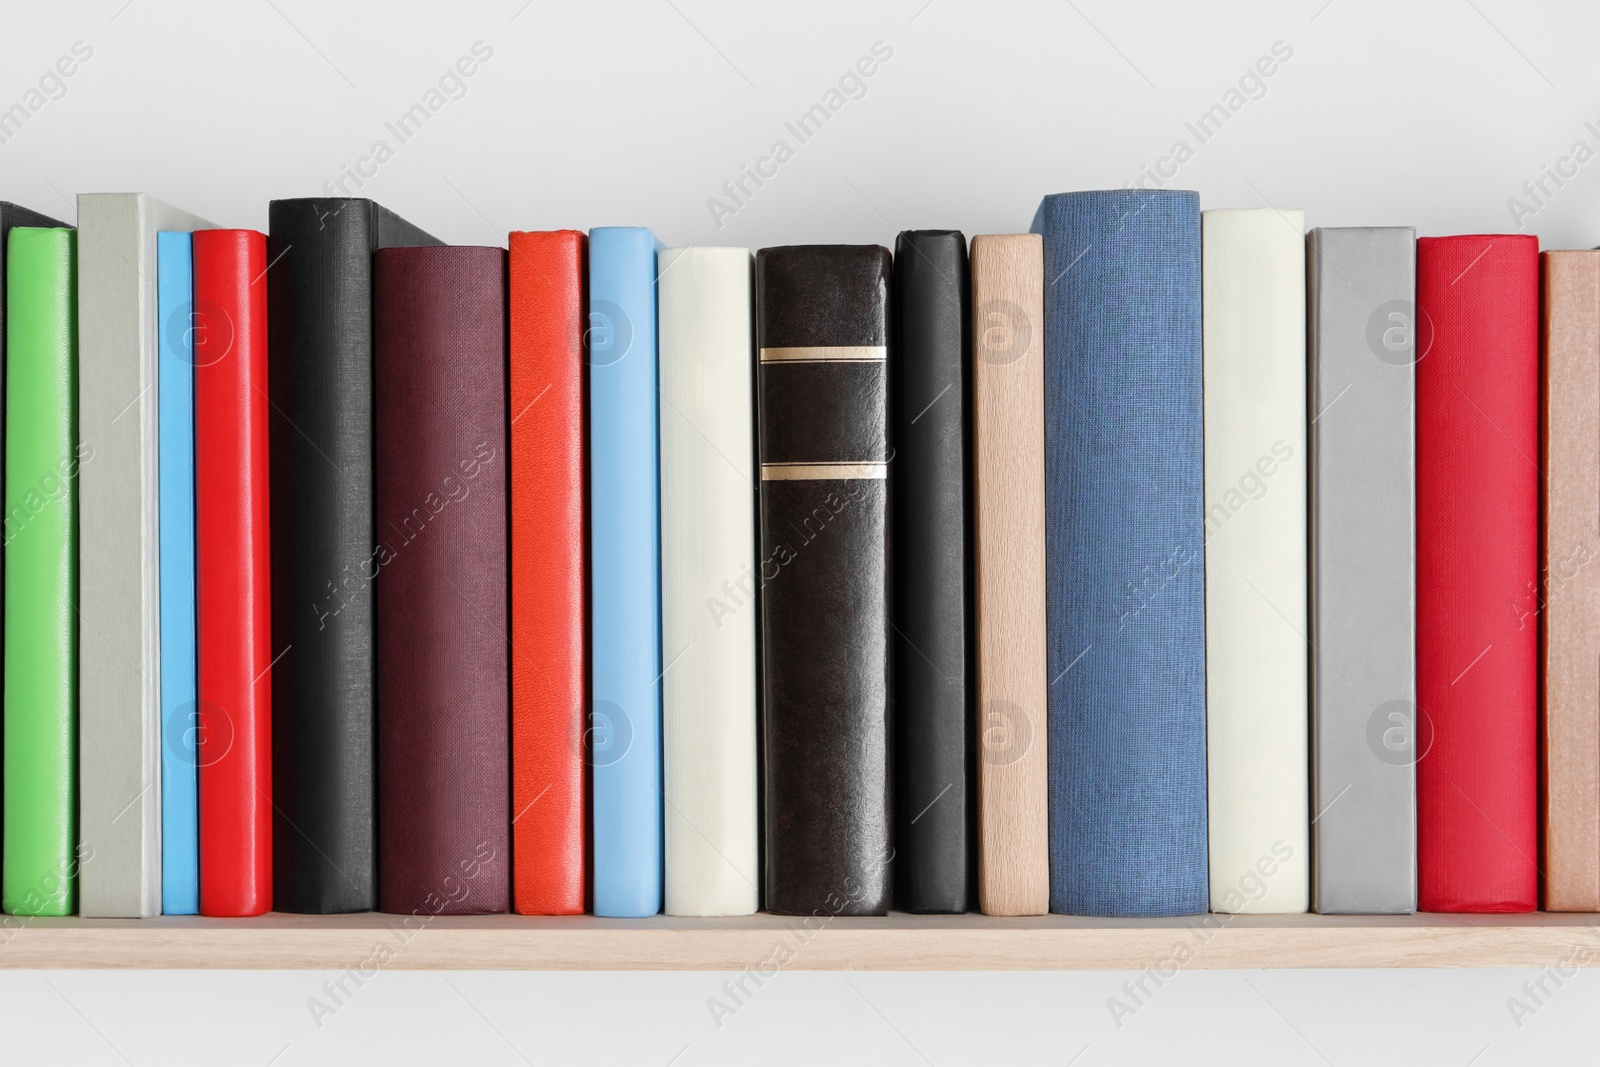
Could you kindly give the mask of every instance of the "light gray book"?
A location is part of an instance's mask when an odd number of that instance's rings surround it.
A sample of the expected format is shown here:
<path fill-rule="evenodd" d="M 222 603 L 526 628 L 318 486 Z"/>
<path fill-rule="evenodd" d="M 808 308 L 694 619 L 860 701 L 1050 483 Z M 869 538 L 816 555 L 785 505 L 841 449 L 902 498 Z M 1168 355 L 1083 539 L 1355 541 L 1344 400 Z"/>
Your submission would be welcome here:
<path fill-rule="evenodd" d="M 79 432 L 85 459 L 80 467 L 79 619 L 79 722 L 80 838 L 85 850 L 80 872 L 79 909 L 83 916 L 130 917 L 157 915 L 161 912 L 159 567 L 157 417 L 158 322 L 156 252 L 157 232 L 211 228 L 211 224 L 143 194 L 86 194 L 78 196 Z"/>
<path fill-rule="evenodd" d="M 1412 228 L 1316 228 L 1308 241 L 1310 369 L 1312 661 L 1314 910 L 1324 913 L 1382 914 L 1414 912 L 1417 900 L 1415 763 L 1419 757 L 1415 659 L 1415 363 L 1432 336 L 1425 323 L 1419 332 L 1415 309 L 1415 236 Z"/>

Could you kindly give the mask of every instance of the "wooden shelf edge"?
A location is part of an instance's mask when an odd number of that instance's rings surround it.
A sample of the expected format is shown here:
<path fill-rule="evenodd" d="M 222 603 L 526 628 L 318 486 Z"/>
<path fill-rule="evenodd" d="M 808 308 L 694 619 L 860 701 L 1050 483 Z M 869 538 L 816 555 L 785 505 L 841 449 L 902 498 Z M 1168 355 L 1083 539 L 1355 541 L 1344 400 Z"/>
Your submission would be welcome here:
<path fill-rule="evenodd" d="M 275 914 L 249 919 L 178 917 L 111 919 L 5 917 L 0 923 L 0 969 L 311 969 L 372 973 L 384 969 L 514 970 L 898 970 L 1154 970 L 1159 976 L 1180 969 L 1254 968 L 1551 967 L 1600 966 L 1600 915 L 1538 913 L 1513 916 L 1198 916 L 1184 919 L 1112 920 L 1051 916 L 1020 918 L 891 915 L 881 918 L 796 919 L 766 915 L 721 919 L 480 916 L 399 917 L 386 915 L 300 916 Z"/>

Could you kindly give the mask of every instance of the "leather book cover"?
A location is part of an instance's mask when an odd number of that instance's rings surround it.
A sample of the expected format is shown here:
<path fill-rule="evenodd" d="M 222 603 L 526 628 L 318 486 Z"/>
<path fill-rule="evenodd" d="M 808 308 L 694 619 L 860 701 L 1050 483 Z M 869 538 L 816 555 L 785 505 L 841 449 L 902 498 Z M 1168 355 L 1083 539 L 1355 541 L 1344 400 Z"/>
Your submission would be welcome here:
<path fill-rule="evenodd" d="M 759 524 L 766 911 L 794 915 L 885 915 L 891 896 L 890 598 L 888 484 L 888 369 L 890 253 L 879 246 L 813 246 L 767 247 L 757 255 Z"/>
<path fill-rule="evenodd" d="M 81 447 L 94 456 L 79 471 L 79 809 L 81 845 L 94 856 L 80 871 L 80 914 L 97 917 L 141 917 L 159 914 L 162 906 L 161 755 L 162 750 L 159 513 L 159 380 L 158 232 L 203 229 L 211 224 L 142 193 L 109 193 L 78 196 L 78 428 Z"/>
<path fill-rule="evenodd" d="M 646 228 L 602 227 L 590 232 L 589 391 L 592 703 L 586 737 L 592 772 L 593 909 L 598 916 L 641 917 L 659 913 L 663 895 L 663 797 L 661 781 L 661 659 L 657 327 L 657 255 L 662 245 Z"/>
<path fill-rule="evenodd" d="M 514 232 L 509 235 L 511 724 L 513 909 L 520 914 L 582 914 L 586 907 L 587 779 L 583 749 L 588 699 L 584 351 L 586 324 L 587 237 L 580 231 Z"/>
<path fill-rule="evenodd" d="M 1045 469 L 1051 911 L 1094 916 L 1192 915 L 1208 910 L 1201 230 L 1198 196 L 1192 191 L 1123 189 L 1047 195 L 1030 228 L 1044 237 Z"/>
<path fill-rule="evenodd" d="M 1537 603 L 1539 504 L 1539 275 L 1537 238 L 1523 235 L 1472 235 L 1419 239 L 1417 250 L 1417 320 L 1432 332 L 1431 344 L 1416 364 L 1417 454 L 1418 853 L 1420 910 L 1452 912 L 1524 912 L 1538 907 L 1538 815 L 1537 622 L 1524 609 Z"/>
<path fill-rule="evenodd" d="M 663 676 L 664 911 L 670 915 L 752 915 L 759 906 L 757 607 L 752 258 L 745 248 L 690 247 L 664 250 L 659 255 L 662 645 L 671 668 Z"/>
<path fill-rule="evenodd" d="M 972 420 L 971 428 L 975 655 L 973 661 L 977 711 L 978 905 L 986 915 L 1040 915 L 1049 909 L 1046 667 L 1043 247 L 1038 234 L 975 236 L 971 244 Z"/>
<path fill-rule="evenodd" d="M 1421 353 L 1415 304 L 1415 233 L 1410 227 L 1315 228 L 1307 245 L 1309 369 L 1311 573 L 1310 662 L 1312 721 L 1313 908 L 1324 914 L 1405 914 L 1416 909 L 1415 364 Z"/>
<path fill-rule="evenodd" d="M 0 866 L 0 903 L 7 915 L 71 915 L 75 909 L 78 885 L 77 762 L 77 618 L 74 604 L 77 574 L 77 477 L 80 458 L 76 420 L 76 315 L 75 234 L 70 228 L 9 228 L 0 257 L 8 260 L 4 291 L 5 383 L 4 660 L 4 769 L 3 862 Z"/>
<path fill-rule="evenodd" d="M 272 752 L 272 663 L 268 429 L 266 236 L 256 231 L 229 229 L 194 232 L 194 437 L 197 528 L 199 653 L 197 762 L 199 778 L 200 913 L 209 916 L 255 916 L 273 909 Z"/>
<path fill-rule="evenodd" d="M 331 913 L 371 910 L 376 904 L 374 584 L 380 571 L 373 514 L 372 254 L 379 247 L 437 245 L 438 241 L 365 198 L 272 200 L 269 208 L 268 263 L 270 466 L 271 576 L 273 672 L 274 905 L 280 912 Z"/>
<path fill-rule="evenodd" d="M 506 912 L 510 905 L 511 868 L 510 707 L 507 529 L 506 251 L 496 247 L 380 248 L 373 257 L 377 549 L 384 561 L 378 579 L 377 622 L 379 841 L 379 908 L 397 914 L 474 914 Z"/>
<path fill-rule="evenodd" d="M 1543 561 L 1533 604 L 1522 602 L 1518 616 L 1527 625 L 1537 619 L 1542 632 L 1544 804 L 1543 817 L 1544 907 L 1550 911 L 1600 911 L 1600 584 L 1600 533 L 1596 502 L 1600 497 L 1600 250 L 1543 252 L 1543 444 L 1542 467 L 1547 479 L 1543 505 Z"/>
<path fill-rule="evenodd" d="M 1310 908 L 1310 868 L 1308 653 L 1306 334 L 1305 244 L 1302 211 L 1270 208 L 1207 211 L 1202 214 L 1203 287 L 1206 653 L 1210 899 L 1213 912 L 1294 913 Z"/>
<path fill-rule="evenodd" d="M 157 234 L 159 351 L 158 406 L 160 529 L 161 744 L 162 914 L 198 914 L 200 903 L 196 740 L 198 736 L 196 621 L 195 413 L 194 347 L 196 331 L 191 233 L 170 231 Z"/>
<path fill-rule="evenodd" d="M 976 886 L 972 847 L 976 822 L 971 671 L 971 573 L 968 450 L 970 419 L 969 275 L 966 239 L 958 230 L 903 231 L 896 240 L 892 302 L 894 355 L 889 365 L 893 457 L 890 482 L 893 513 L 894 679 L 896 907 L 914 913 L 959 913 L 967 911 Z"/>

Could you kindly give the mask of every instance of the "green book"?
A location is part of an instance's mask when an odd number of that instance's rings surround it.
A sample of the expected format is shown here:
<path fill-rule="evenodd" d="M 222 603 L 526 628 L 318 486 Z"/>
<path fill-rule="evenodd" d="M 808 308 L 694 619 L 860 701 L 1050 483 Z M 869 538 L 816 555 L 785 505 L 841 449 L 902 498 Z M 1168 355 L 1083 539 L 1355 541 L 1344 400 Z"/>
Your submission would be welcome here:
<path fill-rule="evenodd" d="M 18 227 L 8 234 L 6 285 L 4 596 L 4 757 L 3 862 L 0 866 L 0 908 L 17 915 L 69 915 L 75 910 L 78 867 L 76 807 L 77 749 L 77 477 L 80 464 L 93 458 L 77 454 L 76 242 L 74 230 Z"/>

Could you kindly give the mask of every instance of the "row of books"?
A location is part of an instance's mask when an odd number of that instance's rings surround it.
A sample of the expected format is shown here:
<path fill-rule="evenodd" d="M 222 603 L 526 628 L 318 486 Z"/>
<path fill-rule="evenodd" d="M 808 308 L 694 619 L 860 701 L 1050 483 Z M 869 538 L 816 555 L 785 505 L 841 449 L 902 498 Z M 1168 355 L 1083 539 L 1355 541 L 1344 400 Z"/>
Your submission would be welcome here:
<path fill-rule="evenodd" d="M 80 195 L 77 228 L 3 204 L 5 381 L 4 803 L 0 903 L 10 914 L 517 913 L 858 915 L 888 911 L 1144 916 L 1226 912 L 1523 911 L 1600 909 L 1600 590 L 1590 589 L 1600 533 L 1600 252 L 1545 252 L 1525 235 L 1418 238 L 1406 227 L 1306 230 L 1297 210 L 1204 211 L 1191 191 L 1128 189 L 1046 196 L 1027 235 L 902 232 L 895 247 L 668 248 L 637 227 L 510 234 L 507 248 L 448 247 L 367 199 L 274 200 L 267 233 L 221 229 L 142 194 Z"/>

